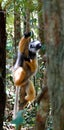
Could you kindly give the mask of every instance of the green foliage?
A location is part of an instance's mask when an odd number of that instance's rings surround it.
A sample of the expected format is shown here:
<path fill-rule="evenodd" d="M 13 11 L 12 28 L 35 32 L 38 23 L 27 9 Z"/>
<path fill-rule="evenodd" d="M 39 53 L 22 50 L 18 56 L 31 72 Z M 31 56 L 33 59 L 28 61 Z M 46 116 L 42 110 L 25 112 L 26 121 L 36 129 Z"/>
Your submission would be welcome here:
<path fill-rule="evenodd" d="M 38 104 L 33 102 L 31 104 L 27 106 L 26 110 L 26 114 L 25 112 L 24 116 L 26 123 L 25 125 L 30 126 L 34 126 L 35 125 L 35 121 L 36 115 Z"/>
<path fill-rule="evenodd" d="M 35 120 L 37 108 L 37 105 L 33 106 L 35 104 L 31 103 L 33 104 L 29 105 L 29 107 L 28 107 L 23 110 L 18 111 L 17 115 L 15 119 L 11 121 L 11 123 L 16 125 L 16 129 L 18 129 L 19 125 L 30 127 L 30 126 L 34 126 L 35 124 Z"/>
<path fill-rule="evenodd" d="M 2 0 L 0 0 L 0 3 L 2 3 Z"/>
<path fill-rule="evenodd" d="M 35 120 L 37 108 L 37 104 L 32 103 L 30 104 L 23 110 L 18 111 L 18 112 L 15 119 L 12 120 L 11 123 L 16 125 L 16 129 L 17 127 L 18 129 L 19 125 L 23 125 L 28 127 L 29 126 L 34 126 L 35 124 Z"/>
<path fill-rule="evenodd" d="M 13 38 L 14 38 L 14 15 L 11 13 L 13 9 L 12 8 L 13 6 L 11 7 L 11 5 L 10 5 L 9 10 L 6 11 L 9 11 L 9 13 L 7 12 L 6 16 L 7 16 L 7 19 L 6 18 L 7 44 L 6 44 L 6 53 L 7 53 L 7 59 L 9 59 L 7 60 L 7 64 L 9 64 L 8 61 L 11 58 L 11 62 L 12 62 L 12 58 L 13 58 L 13 51 L 14 51 L 14 46 L 13 46 Z M 10 13 L 10 14 L 9 14 Z"/>
<path fill-rule="evenodd" d="M 44 55 L 46 51 L 46 44 L 43 44 L 41 48 L 41 49 L 43 53 Z"/>
<path fill-rule="evenodd" d="M 18 112 L 15 119 L 12 120 L 11 123 L 16 125 L 16 129 L 18 130 L 19 125 L 23 125 L 25 122 L 24 116 L 23 115 L 25 112 L 25 110 L 22 110 L 18 111 Z"/>

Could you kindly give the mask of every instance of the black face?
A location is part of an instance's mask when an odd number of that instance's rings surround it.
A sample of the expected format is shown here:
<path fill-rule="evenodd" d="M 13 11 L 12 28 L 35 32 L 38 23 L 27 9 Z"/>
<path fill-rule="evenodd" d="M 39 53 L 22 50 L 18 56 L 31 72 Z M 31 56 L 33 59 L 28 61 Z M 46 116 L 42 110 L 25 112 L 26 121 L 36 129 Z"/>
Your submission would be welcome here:
<path fill-rule="evenodd" d="M 36 53 L 36 51 L 37 51 L 41 48 L 41 44 L 40 41 L 37 40 L 37 41 L 30 42 L 29 45 L 29 51 Z"/>

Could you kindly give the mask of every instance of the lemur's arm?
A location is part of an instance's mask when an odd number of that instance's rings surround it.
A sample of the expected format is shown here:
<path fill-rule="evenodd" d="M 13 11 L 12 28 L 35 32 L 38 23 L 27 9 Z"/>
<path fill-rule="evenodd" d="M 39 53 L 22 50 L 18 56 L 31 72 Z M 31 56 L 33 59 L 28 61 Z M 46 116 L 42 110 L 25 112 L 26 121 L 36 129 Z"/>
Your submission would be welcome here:
<path fill-rule="evenodd" d="M 19 50 L 21 53 L 25 53 L 24 52 L 30 40 L 31 32 L 27 33 L 25 33 L 23 37 L 21 39 L 19 43 Z"/>
<path fill-rule="evenodd" d="M 18 54 L 16 62 L 14 66 L 14 70 L 16 70 L 20 65 L 22 67 L 23 66 L 24 56 L 25 50 L 26 50 L 29 43 L 31 33 L 29 32 L 30 33 L 25 33 L 23 37 L 21 39 L 19 43 L 18 52 Z"/>

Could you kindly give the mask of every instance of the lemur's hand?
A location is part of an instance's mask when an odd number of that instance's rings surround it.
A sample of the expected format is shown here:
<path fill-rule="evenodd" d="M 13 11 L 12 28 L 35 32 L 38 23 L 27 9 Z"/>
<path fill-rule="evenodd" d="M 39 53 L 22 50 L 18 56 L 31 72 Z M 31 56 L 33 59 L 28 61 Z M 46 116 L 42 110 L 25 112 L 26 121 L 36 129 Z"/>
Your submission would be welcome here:
<path fill-rule="evenodd" d="M 27 38 L 31 36 L 31 32 L 27 32 L 29 33 L 24 33 L 24 37 Z"/>
<path fill-rule="evenodd" d="M 32 74 L 33 73 L 36 71 L 37 67 L 37 63 L 35 59 L 34 60 L 30 60 L 30 62 L 26 61 L 25 60 L 26 65 L 28 65 L 31 70 Z"/>

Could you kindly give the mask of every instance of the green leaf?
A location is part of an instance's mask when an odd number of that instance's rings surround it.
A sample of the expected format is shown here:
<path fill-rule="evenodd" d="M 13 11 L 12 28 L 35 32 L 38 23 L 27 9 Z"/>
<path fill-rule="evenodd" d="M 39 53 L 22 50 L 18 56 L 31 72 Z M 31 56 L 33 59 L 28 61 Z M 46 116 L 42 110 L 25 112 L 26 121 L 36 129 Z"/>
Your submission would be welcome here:
<path fill-rule="evenodd" d="M 2 0 L 0 0 L 0 3 L 2 3 Z"/>
<path fill-rule="evenodd" d="M 43 44 L 41 48 L 41 49 L 43 52 L 43 54 L 46 50 L 46 44 Z"/>
<path fill-rule="evenodd" d="M 17 113 L 16 118 L 11 121 L 11 124 L 15 124 L 18 129 L 18 126 L 24 124 L 25 122 L 25 120 L 23 114 L 25 113 L 25 109 L 23 110 L 21 110 Z"/>

